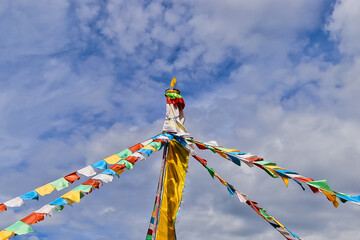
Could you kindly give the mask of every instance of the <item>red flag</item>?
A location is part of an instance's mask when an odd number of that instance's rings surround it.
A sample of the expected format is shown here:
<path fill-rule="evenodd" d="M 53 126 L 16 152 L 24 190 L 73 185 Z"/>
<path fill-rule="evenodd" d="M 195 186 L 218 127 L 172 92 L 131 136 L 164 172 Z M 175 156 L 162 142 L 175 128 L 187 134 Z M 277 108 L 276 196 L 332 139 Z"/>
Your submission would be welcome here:
<path fill-rule="evenodd" d="M 77 172 L 72 172 L 74 173 L 69 174 L 64 177 L 68 182 L 72 183 L 77 180 L 81 178 L 77 175 Z"/>
<path fill-rule="evenodd" d="M 0 212 L 3 211 L 7 210 L 6 204 L 5 206 L 2 202 L 2 204 L 0 204 Z"/>
<path fill-rule="evenodd" d="M 44 220 L 44 215 L 45 217 L 46 213 L 34 213 L 36 212 L 33 213 L 26 217 L 22 219 L 21 220 L 21 221 L 30 225 L 30 224 L 34 224 L 36 223 Z"/>

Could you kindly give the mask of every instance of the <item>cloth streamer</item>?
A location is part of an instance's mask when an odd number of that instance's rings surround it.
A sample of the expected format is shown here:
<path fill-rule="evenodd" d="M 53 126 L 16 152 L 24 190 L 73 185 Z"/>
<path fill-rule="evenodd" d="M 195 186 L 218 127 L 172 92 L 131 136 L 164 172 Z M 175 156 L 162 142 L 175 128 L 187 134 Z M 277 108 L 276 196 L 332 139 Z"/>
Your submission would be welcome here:
<path fill-rule="evenodd" d="M 167 156 L 165 177 L 163 187 L 163 193 L 161 203 L 159 221 L 156 236 L 156 240 L 176 240 L 175 225 L 176 216 L 179 209 L 182 198 L 182 194 L 185 183 L 185 180 L 188 164 L 189 151 L 182 146 L 182 145 L 175 140 L 169 141 L 169 148 Z"/>

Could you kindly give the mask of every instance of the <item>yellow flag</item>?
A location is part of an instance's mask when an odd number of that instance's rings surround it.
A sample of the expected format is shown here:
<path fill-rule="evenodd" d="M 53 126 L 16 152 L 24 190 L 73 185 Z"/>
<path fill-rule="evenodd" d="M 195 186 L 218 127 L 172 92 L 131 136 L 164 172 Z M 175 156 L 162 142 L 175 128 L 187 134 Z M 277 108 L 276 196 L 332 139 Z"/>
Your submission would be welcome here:
<path fill-rule="evenodd" d="M 289 169 L 285 169 L 277 166 L 267 165 L 266 168 L 274 169 L 287 170 Z"/>
<path fill-rule="evenodd" d="M 337 208 L 339 205 L 339 201 L 338 203 L 337 198 L 335 194 L 320 188 L 319 188 L 322 193 L 326 196 L 328 200 L 332 202 L 335 208 Z"/>
<path fill-rule="evenodd" d="M 228 152 L 239 152 L 241 151 L 237 149 L 233 149 L 227 148 L 226 149 L 222 149 L 223 151 Z"/>
<path fill-rule="evenodd" d="M 54 190 L 55 190 L 55 187 L 53 186 L 49 183 L 45 185 L 34 190 L 36 191 L 36 192 L 42 196 L 49 194 Z"/>
<path fill-rule="evenodd" d="M 124 169 L 116 170 L 111 169 L 114 171 L 119 175 L 123 173 L 124 171 Z"/>
<path fill-rule="evenodd" d="M 157 151 L 158 150 L 153 147 L 149 145 L 146 145 L 142 148 L 145 149 L 151 150 L 157 152 Z"/>
<path fill-rule="evenodd" d="M 278 224 L 281 228 L 286 229 L 284 226 L 285 225 L 283 225 L 274 218 L 272 220 Z"/>
<path fill-rule="evenodd" d="M 226 186 L 227 185 L 226 181 L 225 181 L 216 173 L 213 175 L 218 178 L 221 183 Z"/>
<path fill-rule="evenodd" d="M 286 185 L 288 189 L 288 186 L 289 178 L 288 178 L 281 176 L 280 176 Z"/>
<path fill-rule="evenodd" d="M 175 229 L 175 223 L 176 217 L 182 198 L 182 194 L 185 183 L 185 179 L 188 165 L 189 152 L 179 143 L 174 140 L 169 143 L 169 148 L 167 158 L 165 177 L 163 187 L 163 192 L 160 210 L 160 214 L 158 226 L 157 231 L 156 240 L 176 240 Z"/>
<path fill-rule="evenodd" d="M 62 196 L 60 197 L 66 200 L 71 204 L 75 202 L 78 203 L 80 202 L 81 196 L 81 191 L 79 190 L 75 191 L 70 191 L 65 194 Z"/>
<path fill-rule="evenodd" d="M 220 151 L 216 151 L 218 154 L 224 158 L 229 160 L 229 157 L 224 153 Z"/>
<path fill-rule="evenodd" d="M 1 232 L 0 230 L 0 240 L 5 240 L 10 238 L 10 237 L 15 235 L 15 233 L 11 231 L 2 230 Z"/>
<path fill-rule="evenodd" d="M 114 164 L 118 162 L 118 161 L 122 159 L 116 154 L 113 155 L 104 159 L 108 164 Z"/>

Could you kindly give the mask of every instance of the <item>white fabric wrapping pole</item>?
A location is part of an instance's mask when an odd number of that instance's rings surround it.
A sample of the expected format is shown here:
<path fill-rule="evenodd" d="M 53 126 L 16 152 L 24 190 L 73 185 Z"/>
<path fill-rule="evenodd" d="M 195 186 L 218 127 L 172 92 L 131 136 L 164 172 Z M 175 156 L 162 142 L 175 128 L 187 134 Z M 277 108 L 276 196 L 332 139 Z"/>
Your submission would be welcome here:
<path fill-rule="evenodd" d="M 180 135 L 188 135 L 186 130 L 183 124 L 184 124 L 185 120 L 185 116 L 183 110 L 178 108 L 176 105 L 167 103 L 166 106 L 166 117 L 164 122 L 163 131 L 165 132 L 169 132 L 176 133 Z"/>
<path fill-rule="evenodd" d="M 171 82 L 171 88 L 166 90 L 165 95 L 167 97 L 166 110 L 166 115 L 163 127 L 163 132 L 174 133 L 178 135 L 184 135 L 182 136 L 188 135 L 187 131 L 184 126 L 185 118 L 184 112 L 183 109 L 185 106 L 184 102 L 179 90 L 175 88 L 176 84 L 176 78 L 173 78 Z"/>

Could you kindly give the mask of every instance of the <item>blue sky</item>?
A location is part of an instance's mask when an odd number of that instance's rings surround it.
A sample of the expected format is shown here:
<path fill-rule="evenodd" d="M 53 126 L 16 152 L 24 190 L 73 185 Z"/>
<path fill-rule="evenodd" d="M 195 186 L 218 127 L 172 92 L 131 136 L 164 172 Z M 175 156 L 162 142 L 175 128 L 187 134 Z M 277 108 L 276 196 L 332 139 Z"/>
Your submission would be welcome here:
<path fill-rule="evenodd" d="M 0 6 L 0 160 L 2 166 L 0 202 L 13 198 L 148 138 L 161 131 L 165 110 L 164 92 L 174 75 L 186 101 L 187 128 L 194 138 L 205 141 L 216 140 L 219 144 L 262 156 L 278 165 L 316 179 L 327 179 L 334 190 L 359 195 L 357 170 L 360 166 L 356 158 L 360 153 L 359 98 L 360 53 L 359 40 L 360 3 L 356 0 L 336 1 L 325 0 L 307 1 L 266 0 L 250 1 L 216 0 L 174 1 L 15 1 L 5 0 Z M 133 170 L 125 173 L 117 180 L 94 192 L 75 205 L 34 226 L 35 233 L 18 239 L 141 239 L 145 237 L 154 199 L 160 164 L 160 154 L 154 154 L 148 160 L 138 163 Z M 244 166 L 240 168 L 210 153 L 198 152 L 207 159 L 210 165 L 239 190 L 249 195 L 275 217 L 304 239 L 348 239 L 358 232 L 357 206 L 345 204 L 336 209 L 322 196 L 303 191 L 291 183 L 288 190 L 281 181 L 272 179 L 261 172 Z M 177 227 L 179 239 L 281 239 L 280 235 L 249 209 L 233 198 L 195 162 L 191 160 L 186 184 L 184 202 Z M 4 228 L 54 199 L 57 194 L 42 198 L 39 202 L 28 202 L 25 207 L 0 213 L 1 228 Z"/>

